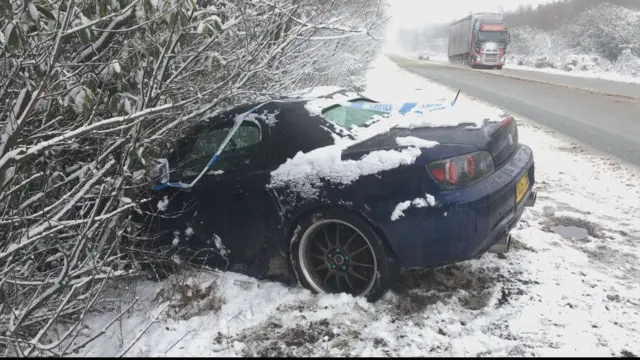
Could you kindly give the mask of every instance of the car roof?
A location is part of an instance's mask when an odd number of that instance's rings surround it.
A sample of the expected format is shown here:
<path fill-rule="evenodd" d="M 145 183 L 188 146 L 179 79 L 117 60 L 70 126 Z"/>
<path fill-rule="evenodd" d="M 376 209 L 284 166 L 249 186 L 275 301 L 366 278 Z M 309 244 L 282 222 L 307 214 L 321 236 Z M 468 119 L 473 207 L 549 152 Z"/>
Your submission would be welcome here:
<path fill-rule="evenodd" d="M 294 96 L 284 96 L 265 103 L 261 102 L 245 103 L 206 119 L 207 121 L 193 129 L 190 133 L 194 134 L 198 133 L 204 129 L 225 121 L 233 120 L 236 116 L 246 112 L 262 104 L 255 113 L 259 115 L 264 113 L 271 114 L 277 113 L 275 123 L 268 124 L 263 117 L 258 116 L 254 119 L 259 122 L 264 134 L 268 133 L 271 141 L 269 151 L 271 164 L 281 164 L 299 152 L 305 153 L 316 149 L 334 144 L 334 136 L 337 132 L 333 125 L 325 120 L 321 115 L 313 113 L 304 106 L 310 102 L 321 99 L 329 100 L 338 95 L 342 100 L 330 101 L 322 101 L 322 111 L 337 105 L 342 101 L 347 98 L 351 101 L 362 99 L 375 102 L 367 97 L 358 93 L 341 88 L 326 87 L 327 92 L 319 91 L 311 91 L 312 96 L 305 96 L 305 92 Z"/>
<path fill-rule="evenodd" d="M 288 159 L 293 157 L 299 152 L 305 153 L 319 148 L 335 144 L 334 136 L 339 132 L 332 123 L 326 121 L 321 115 L 311 112 L 305 105 L 316 100 L 323 99 L 329 100 L 338 95 L 343 95 L 342 99 L 348 97 L 350 101 L 361 99 L 372 100 L 360 94 L 343 89 L 335 91 L 330 91 L 314 97 L 297 97 L 283 98 L 268 104 L 264 107 L 269 113 L 279 111 L 275 125 L 269 127 L 272 143 L 270 156 L 272 164 L 282 164 Z M 322 102 L 321 113 L 327 109 L 340 104 L 340 100 Z M 301 99 L 308 99 L 308 101 L 301 101 Z"/>
<path fill-rule="evenodd" d="M 286 107 L 303 107 L 309 102 L 320 99 L 331 99 L 337 95 L 341 95 L 350 99 L 349 101 L 363 99 L 372 102 L 376 101 L 362 94 L 342 88 L 330 86 L 323 86 L 314 88 L 307 92 L 300 92 L 293 95 L 287 95 L 276 98 L 266 102 L 259 102 L 245 103 L 234 107 L 221 113 L 215 114 L 206 120 L 216 122 L 224 120 L 230 120 L 234 117 L 242 113 L 246 112 L 259 105 L 264 104 L 255 113 L 262 113 L 265 108 L 275 108 L 272 104 L 286 105 Z M 329 101 L 323 111 L 333 106 Z M 339 104 L 340 101 L 336 100 L 335 104 Z M 309 116 L 316 116 L 311 114 Z"/>

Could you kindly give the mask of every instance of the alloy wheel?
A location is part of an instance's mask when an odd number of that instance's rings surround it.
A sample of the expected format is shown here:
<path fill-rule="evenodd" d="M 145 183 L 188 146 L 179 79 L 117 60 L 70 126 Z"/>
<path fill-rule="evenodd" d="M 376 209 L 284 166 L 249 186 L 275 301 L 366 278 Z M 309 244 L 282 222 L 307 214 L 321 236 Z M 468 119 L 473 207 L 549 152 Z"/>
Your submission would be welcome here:
<path fill-rule="evenodd" d="M 369 292 L 375 283 L 378 264 L 370 242 L 357 228 L 343 221 L 333 219 L 318 221 L 308 228 L 303 235 L 298 249 L 301 268 L 304 275 L 314 289 L 320 293 L 338 293 L 345 292 L 357 296 L 365 295 Z"/>

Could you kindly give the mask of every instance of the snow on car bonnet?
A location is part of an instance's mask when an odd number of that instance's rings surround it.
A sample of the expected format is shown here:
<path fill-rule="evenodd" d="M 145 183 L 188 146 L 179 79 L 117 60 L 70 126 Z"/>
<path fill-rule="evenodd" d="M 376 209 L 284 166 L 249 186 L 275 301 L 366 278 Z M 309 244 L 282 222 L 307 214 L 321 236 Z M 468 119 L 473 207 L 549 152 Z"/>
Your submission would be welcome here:
<path fill-rule="evenodd" d="M 341 184 L 349 184 L 361 177 L 392 169 L 404 165 L 411 165 L 422 152 L 418 147 L 411 147 L 398 150 L 383 150 L 371 152 L 358 160 L 341 160 L 342 151 L 348 143 L 345 142 L 317 149 L 306 153 L 298 152 L 293 158 L 288 160 L 271 173 L 270 187 L 290 186 L 292 190 L 299 192 L 304 197 L 314 197 L 318 195 L 322 179 Z"/>

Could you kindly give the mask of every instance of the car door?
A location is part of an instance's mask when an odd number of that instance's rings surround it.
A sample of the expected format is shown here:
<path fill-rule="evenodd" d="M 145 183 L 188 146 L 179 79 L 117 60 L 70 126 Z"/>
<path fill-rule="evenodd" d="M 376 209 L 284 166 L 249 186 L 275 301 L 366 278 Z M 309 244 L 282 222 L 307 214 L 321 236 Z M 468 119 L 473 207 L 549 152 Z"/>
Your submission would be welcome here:
<path fill-rule="evenodd" d="M 266 189 L 267 175 L 266 168 L 266 153 L 259 124 L 245 121 L 238 129 L 220 156 L 192 188 L 185 190 L 180 190 L 175 194 L 173 207 L 180 206 L 183 212 L 181 219 L 185 223 L 177 226 L 182 228 L 180 240 L 188 243 L 190 261 L 203 262 L 210 266 L 224 268 L 238 264 L 254 265 L 264 252 L 265 236 L 265 203 L 268 199 Z M 207 164 L 233 126 L 233 122 L 229 121 L 199 131 L 194 140 L 182 148 L 183 155 L 172 161 L 171 168 L 173 179 L 186 183 L 191 183 Z"/>

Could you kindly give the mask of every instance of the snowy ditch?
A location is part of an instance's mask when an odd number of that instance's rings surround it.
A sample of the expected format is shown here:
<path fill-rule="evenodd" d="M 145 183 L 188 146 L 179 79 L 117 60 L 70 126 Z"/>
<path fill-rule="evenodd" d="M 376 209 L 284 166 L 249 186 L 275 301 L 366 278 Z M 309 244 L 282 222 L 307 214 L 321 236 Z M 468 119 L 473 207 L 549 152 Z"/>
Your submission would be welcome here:
<path fill-rule="evenodd" d="M 230 272 L 196 272 L 187 279 L 170 279 L 160 284 L 148 281 L 136 281 L 109 289 L 100 311 L 89 314 L 86 326 L 75 341 L 81 342 L 105 329 L 105 334 L 90 344 L 80 356 L 113 356 L 123 352 L 126 356 L 516 356 L 638 356 L 640 352 L 640 253 L 637 246 L 640 239 L 640 171 L 582 149 L 576 144 L 524 119 L 518 119 L 521 141 L 532 147 L 535 155 L 538 201 L 534 207 L 526 210 L 513 235 L 512 251 L 503 256 L 488 254 L 479 259 L 432 270 L 415 270 L 404 273 L 396 289 L 374 304 L 346 295 L 315 295 L 299 287 L 289 287 L 277 282 L 261 281 Z M 449 99 L 453 92 L 399 69 L 387 59 L 381 57 L 369 74 L 368 90 L 374 98 L 386 98 L 391 94 L 403 99 L 408 98 L 433 98 L 435 93 Z M 291 162 L 279 169 L 282 179 L 297 173 L 308 175 L 313 167 L 329 170 L 343 169 L 334 160 L 311 160 L 322 155 L 308 153 L 308 160 L 294 160 L 311 169 L 295 171 Z M 587 236 L 555 233 L 556 226 L 579 227 L 589 230 Z M 421 146 L 405 138 L 406 152 L 393 158 L 411 161 L 411 150 Z M 119 312 L 132 304 L 136 298 L 137 303 L 112 326 L 105 328 Z M 458 105 L 466 105 L 471 101 L 462 95 Z M 366 167 L 357 167 L 358 176 L 370 170 Z M 348 176 L 335 181 L 351 181 Z M 412 207 L 416 199 L 407 199 Z"/>

